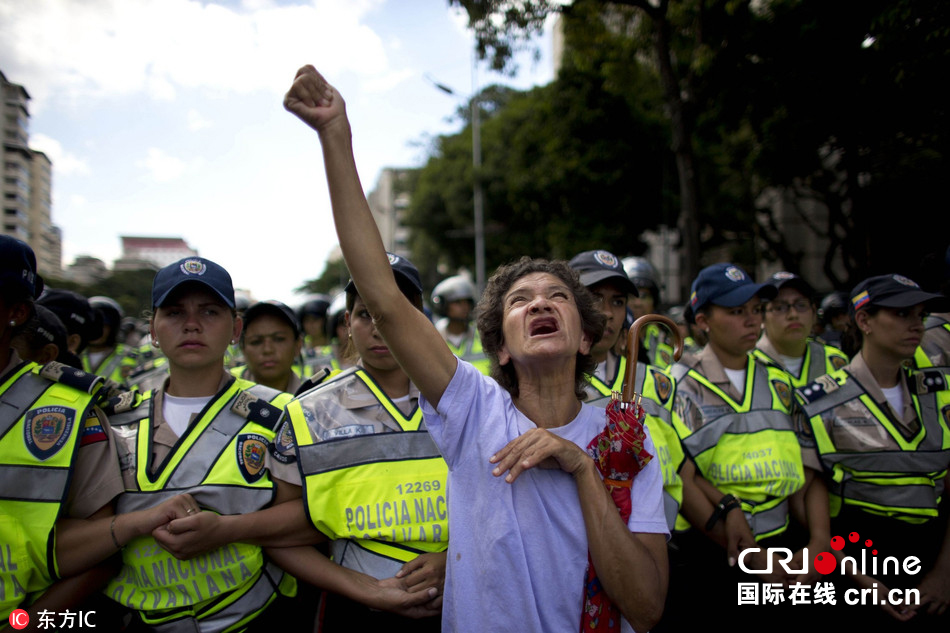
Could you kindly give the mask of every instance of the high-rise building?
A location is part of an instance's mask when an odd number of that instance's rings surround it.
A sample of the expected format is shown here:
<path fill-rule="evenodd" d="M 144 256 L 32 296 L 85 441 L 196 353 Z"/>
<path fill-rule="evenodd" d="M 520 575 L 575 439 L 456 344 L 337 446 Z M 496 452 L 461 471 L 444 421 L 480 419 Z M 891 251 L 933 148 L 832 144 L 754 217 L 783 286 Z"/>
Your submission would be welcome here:
<path fill-rule="evenodd" d="M 36 254 L 38 271 L 44 276 L 57 276 L 61 273 L 62 237 L 60 229 L 52 223 L 52 206 L 51 185 L 52 163 L 44 153 L 29 148 L 29 94 L 23 86 L 9 82 L 0 70 L 0 89 L 2 93 L 2 143 L 0 147 L 3 169 L 3 179 L 0 186 L 3 196 L 3 219 L 0 232 L 17 238 L 29 244 Z"/>

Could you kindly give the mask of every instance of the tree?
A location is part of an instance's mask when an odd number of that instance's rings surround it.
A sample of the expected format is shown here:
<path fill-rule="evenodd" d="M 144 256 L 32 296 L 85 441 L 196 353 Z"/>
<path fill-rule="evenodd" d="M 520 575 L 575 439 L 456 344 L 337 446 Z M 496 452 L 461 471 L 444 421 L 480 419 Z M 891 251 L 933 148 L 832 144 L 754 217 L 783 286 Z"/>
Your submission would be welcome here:
<path fill-rule="evenodd" d="M 525 255 L 567 258 L 582 250 L 605 248 L 622 255 L 642 252 L 645 247 L 638 239 L 643 230 L 663 223 L 664 185 L 664 138 L 661 123 L 641 110 L 628 95 L 629 83 L 621 91 L 600 73 L 601 64 L 577 67 L 569 63 L 552 84 L 523 93 L 490 89 L 478 96 L 478 101 L 489 105 L 482 122 L 483 163 L 481 173 L 486 197 L 486 260 L 491 267 Z M 407 223 L 412 227 L 412 254 L 419 268 L 452 271 L 473 266 L 471 133 L 467 127 L 459 134 L 437 138 L 429 161 L 420 171 L 417 187 L 412 198 Z M 626 77 L 642 87 L 639 100 L 658 89 L 649 77 Z"/>

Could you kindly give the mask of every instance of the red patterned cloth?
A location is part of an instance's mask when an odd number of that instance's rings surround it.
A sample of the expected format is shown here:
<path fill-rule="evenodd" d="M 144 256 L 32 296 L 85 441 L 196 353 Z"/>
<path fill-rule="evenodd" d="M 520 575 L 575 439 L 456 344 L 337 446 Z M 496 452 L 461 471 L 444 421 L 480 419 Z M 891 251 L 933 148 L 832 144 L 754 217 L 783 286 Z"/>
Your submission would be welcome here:
<path fill-rule="evenodd" d="M 607 420 L 604 430 L 592 439 L 586 450 L 591 455 L 624 522 L 628 522 L 631 512 L 631 488 L 634 478 L 653 457 L 644 447 L 645 433 L 642 423 L 644 412 L 641 406 L 612 399 L 606 408 Z M 580 629 L 582 633 L 592 632 L 619 632 L 621 614 L 601 586 L 589 554 L 587 572 L 585 580 L 584 603 Z"/>

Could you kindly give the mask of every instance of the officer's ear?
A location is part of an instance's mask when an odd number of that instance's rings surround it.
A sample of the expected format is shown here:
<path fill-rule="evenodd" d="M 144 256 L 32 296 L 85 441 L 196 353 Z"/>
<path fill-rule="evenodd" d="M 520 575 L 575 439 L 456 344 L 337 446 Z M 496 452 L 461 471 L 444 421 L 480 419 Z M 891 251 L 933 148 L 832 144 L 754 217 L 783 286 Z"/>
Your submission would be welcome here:
<path fill-rule="evenodd" d="M 74 333 L 67 336 L 67 348 L 70 352 L 74 354 L 78 354 L 79 348 L 82 342 L 82 337 L 78 334 Z"/>
<path fill-rule="evenodd" d="M 56 360 L 59 355 L 59 348 L 56 344 L 48 343 L 41 348 L 37 354 L 35 360 L 38 364 L 43 365 Z"/>

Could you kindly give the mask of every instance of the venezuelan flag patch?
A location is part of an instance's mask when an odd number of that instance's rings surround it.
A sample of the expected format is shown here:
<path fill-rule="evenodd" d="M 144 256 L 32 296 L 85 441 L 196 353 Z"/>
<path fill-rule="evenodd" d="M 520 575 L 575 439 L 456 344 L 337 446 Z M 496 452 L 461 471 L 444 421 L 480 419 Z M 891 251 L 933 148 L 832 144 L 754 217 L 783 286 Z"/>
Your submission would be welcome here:
<path fill-rule="evenodd" d="M 869 293 L 866 291 L 864 291 L 859 294 L 853 297 L 851 300 L 855 311 L 858 310 L 865 305 L 870 301 Z"/>
<path fill-rule="evenodd" d="M 99 419 L 95 416 L 90 416 L 85 420 L 80 437 L 80 446 L 84 446 L 108 440 Z"/>

